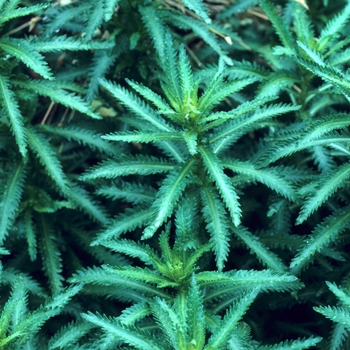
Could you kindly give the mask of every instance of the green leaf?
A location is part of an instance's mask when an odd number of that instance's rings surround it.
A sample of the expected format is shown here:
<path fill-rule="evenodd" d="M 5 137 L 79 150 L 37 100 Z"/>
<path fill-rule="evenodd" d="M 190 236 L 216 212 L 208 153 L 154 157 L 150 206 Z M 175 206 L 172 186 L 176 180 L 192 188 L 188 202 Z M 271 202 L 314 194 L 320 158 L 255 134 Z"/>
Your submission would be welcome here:
<path fill-rule="evenodd" d="M 101 206 L 101 205 L 91 198 L 91 195 L 87 191 L 75 184 L 70 187 L 69 193 L 66 195 L 70 199 L 80 208 L 85 212 L 95 221 L 100 223 L 105 224 L 109 222 L 109 218 L 105 210 Z"/>
<path fill-rule="evenodd" d="M 228 219 L 227 220 L 225 209 L 222 202 L 218 198 L 214 191 L 210 188 L 203 187 L 201 190 L 202 206 L 202 210 L 205 221 L 207 223 L 206 228 L 209 232 L 211 237 L 210 240 L 212 244 L 215 255 L 216 263 L 219 271 L 222 271 L 224 267 L 224 263 L 227 259 L 227 257 L 229 250 L 229 242 Z"/>
<path fill-rule="evenodd" d="M 142 350 L 164 350 L 163 346 L 158 344 L 155 338 L 151 336 L 148 332 L 138 328 L 134 327 L 129 327 L 121 325 L 115 318 L 108 318 L 99 314 L 95 315 L 91 313 L 81 315 L 87 321 L 93 324 L 102 328 L 107 334 L 111 334 L 114 338 L 122 341 L 132 346 L 137 349 Z"/>
<path fill-rule="evenodd" d="M 297 224 L 301 224 L 332 195 L 340 188 L 346 186 L 346 181 L 350 176 L 350 163 L 348 162 L 338 167 L 326 175 L 322 176 L 316 183 L 313 191 L 304 203 L 302 207 L 299 215 L 296 221 Z"/>
<path fill-rule="evenodd" d="M 173 132 L 163 133 L 140 131 L 128 131 L 126 132 L 118 132 L 107 135 L 102 136 L 102 138 L 108 140 L 112 141 L 135 142 L 141 143 L 160 142 L 170 140 L 182 140 L 181 134 Z"/>
<path fill-rule="evenodd" d="M 24 166 L 23 162 L 19 162 L 12 170 L 8 172 L 8 179 L 5 186 L 2 191 L 3 191 L 0 206 L 0 243 L 2 243 L 6 236 L 15 217 L 17 211 L 19 207 L 24 184 L 25 175 Z"/>
<path fill-rule="evenodd" d="M 71 322 L 64 326 L 50 338 L 48 346 L 50 350 L 55 349 L 68 349 L 69 346 L 73 346 L 79 339 L 87 334 L 91 330 L 92 326 L 91 324 L 84 322 Z"/>
<path fill-rule="evenodd" d="M 1 104 L 3 107 L 5 112 L 9 119 L 12 133 L 15 135 L 16 142 L 23 157 L 25 157 L 27 153 L 27 138 L 23 118 L 21 114 L 15 94 L 11 91 L 10 86 L 10 82 L 8 78 L 4 76 L 0 75 L 0 90 Z"/>
<path fill-rule="evenodd" d="M 127 83 L 132 87 L 141 95 L 145 98 L 150 101 L 159 109 L 159 113 L 166 114 L 171 114 L 175 113 L 175 112 L 163 98 L 157 94 L 147 87 L 141 84 L 128 79 L 126 79 Z"/>
<path fill-rule="evenodd" d="M 286 23 L 283 19 L 277 12 L 274 6 L 270 1 L 271 0 L 259 0 L 261 6 L 264 10 L 267 15 L 275 28 L 276 32 L 278 35 L 281 41 L 285 47 L 291 50 L 291 52 L 294 52 L 296 48 L 295 42 L 288 27 L 287 27 Z"/>
<path fill-rule="evenodd" d="M 121 176 L 129 175 L 133 174 L 144 175 L 154 174 L 166 172 L 173 170 L 176 165 L 169 162 L 161 158 L 157 158 L 152 156 L 143 155 L 139 155 L 133 156 L 123 155 L 117 160 L 108 160 L 104 161 L 98 165 L 87 171 L 84 175 L 80 177 L 80 180 L 89 180 L 99 178 L 115 178 Z"/>
<path fill-rule="evenodd" d="M 147 239 L 153 236 L 156 231 L 172 213 L 176 204 L 184 190 L 188 182 L 188 177 L 195 162 L 195 159 L 191 159 L 181 167 L 174 169 L 167 177 L 162 183 L 162 185 L 157 194 L 156 199 L 152 206 L 153 213 L 152 218 L 149 223 L 146 229 L 144 230 L 142 238 Z"/>
<path fill-rule="evenodd" d="M 233 304 L 225 315 L 221 322 L 220 327 L 208 340 L 208 345 L 203 349 L 208 350 L 215 350 L 219 349 L 224 348 L 232 334 L 232 333 L 240 320 L 254 301 L 256 298 L 260 290 L 257 288 L 252 291 L 248 292 L 237 302 Z"/>
<path fill-rule="evenodd" d="M 65 305 L 70 301 L 72 297 L 78 293 L 82 288 L 82 283 L 65 289 L 61 291 L 61 293 L 55 295 L 51 298 L 47 299 L 44 305 L 24 317 L 13 330 L 12 334 L 21 334 L 21 340 L 16 342 L 16 345 L 23 346 L 27 340 L 35 334 L 42 326 L 48 319 L 53 317 L 60 313 Z"/>
<path fill-rule="evenodd" d="M 288 340 L 281 342 L 279 344 L 273 345 L 259 346 L 255 349 L 260 350 L 301 350 L 308 349 L 317 345 L 322 339 L 322 337 L 311 337 L 304 339 Z"/>
<path fill-rule="evenodd" d="M 249 248 L 252 253 L 256 254 L 260 261 L 265 265 L 271 269 L 278 272 L 283 273 L 287 270 L 287 268 L 276 254 L 272 252 L 265 246 L 261 242 L 258 237 L 249 232 L 246 228 L 242 226 L 236 227 L 229 225 L 234 232 Z"/>
<path fill-rule="evenodd" d="M 214 147 L 213 152 L 217 154 L 225 149 L 234 142 L 247 132 L 257 128 L 257 127 L 261 127 L 258 122 L 286 113 L 298 110 L 301 106 L 296 106 L 281 104 L 277 104 L 275 105 L 271 105 L 267 107 L 262 108 L 258 108 L 254 114 L 250 116 L 243 116 L 232 121 L 218 128 L 213 137 L 210 138 L 209 143 L 211 144 L 215 143 Z"/>
<path fill-rule="evenodd" d="M 321 32 L 321 33 L 318 39 L 317 45 L 321 51 L 328 45 L 330 41 L 338 36 L 341 30 L 345 26 L 348 21 L 350 17 L 350 5 L 348 2 L 347 4 L 341 13 L 330 20 L 327 23 L 325 27 Z"/>
<path fill-rule="evenodd" d="M 208 24 L 212 23 L 211 22 L 211 19 L 209 18 L 207 8 L 206 10 L 205 4 L 201 1 L 203 0 L 182 0 L 183 4 L 191 10 L 192 10 Z"/>
<path fill-rule="evenodd" d="M 149 208 L 146 209 L 137 207 L 135 208 L 126 210 L 126 212 L 118 216 L 107 226 L 106 230 L 98 234 L 97 238 L 95 238 L 91 244 L 93 246 L 101 244 L 99 243 L 106 244 L 104 242 L 112 239 L 116 239 L 123 233 L 130 231 L 135 230 L 135 228 L 140 227 L 149 221 L 153 214 L 153 210 Z"/>
<path fill-rule="evenodd" d="M 69 278 L 69 282 L 74 283 L 80 283 L 91 284 L 101 286 L 113 286 L 113 288 L 117 288 L 119 293 L 124 290 L 125 291 L 136 291 L 137 298 L 139 299 L 138 301 L 144 300 L 143 296 L 149 296 L 153 297 L 158 296 L 167 300 L 169 300 L 169 295 L 163 291 L 158 288 L 146 283 L 119 276 L 111 272 L 101 268 L 94 267 L 94 268 L 83 269 L 74 274 Z"/>
<path fill-rule="evenodd" d="M 0 41 L 0 46 L 4 51 L 20 60 L 27 66 L 43 77 L 43 78 L 51 80 L 54 79 L 52 74 L 49 68 L 42 55 L 35 51 L 27 40 L 22 39 L 6 38 L 2 38 Z"/>
<path fill-rule="evenodd" d="M 156 9 L 152 6 L 140 6 L 139 8 L 144 24 L 148 31 L 151 38 L 152 38 L 154 46 L 161 61 L 165 60 L 164 59 L 164 35 L 165 29 L 163 24 L 157 13 Z"/>
<path fill-rule="evenodd" d="M 349 291 L 346 290 L 346 289 L 339 287 L 334 283 L 333 283 L 326 281 L 326 283 L 328 287 L 337 297 L 342 303 L 345 306 L 349 308 L 350 308 L 350 296 Z"/>
<path fill-rule="evenodd" d="M 100 79 L 100 84 L 107 90 L 117 99 L 123 104 L 132 112 L 139 116 L 143 119 L 156 127 L 157 129 L 168 132 L 173 131 L 171 127 L 166 124 L 165 121 L 161 120 L 153 110 L 136 96 L 121 86 L 110 82 L 104 79 Z"/>
<path fill-rule="evenodd" d="M 40 240 L 40 250 L 43 261 L 44 271 L 47 276 L 49 280 L 50 287 L 53 294 L 57 293 L 61 291 L 63 287 L 63 276 L 61 275 L 62 269 L 62 263 L 61 254 L 56 244 L 52 226 L 48 221 L 46 215 L 42 214 L 39 216 Z"/>
<path fill-rule="evenodd" d="M 39 80 L 30 80 L 28 81 L 13 81 L 13 84 L 17 85 L 23 88 L 31 90 L 40 95 L 49 97 L 53 101 L 61 104 L 69 108 L 76 110 L 93 118 L 97 119 L 101 119 L 101 116 L 93 112 L 88 105 L 79 97 L 71 93 L 64 91 L 60 85 L 60 84 L 47 81 Z"/>
<path fill-rule="evenodd" d="M 32 6 L 25 7 L 14 9 L 7 3 L 7 7 L 6 7 L 2 10 L 1 11 L 0 23 L 1 25 L 11 19 L 19 17 L 27 16 L 33 13 L 36 13 L 49 7 L 51 5 L 49 4 L 39 4 Z"/>
<path fill-rule="evenodd" d="M 27 132 L 29 145 L 32 150 L 46 169 L 48 174 L 57 185 L 64 193 L 68 193 L 69 181 L 62 169 L 62 167 L 56 155 L 47 139 L 41 134 L 31 127 L 27 129 Z"/>
<path fill-rule="evenodd" d="M 70 141 L 73 140 L 81 144 L 85 145 L 89 147 L 93 150 L 97 149 L 107 154 L 115 154 L 119 153 L 115 146 L 101 139 L 102 134 L 98 133 L 94 130 L 83 128 L 77 126 L 55 127 L 43 124 L 45 125 L 40 125 L 40 128 L 52 134 L 60 136 L 65 138 Z"/>
<path fill-rule="evenodd" d="M 238 196 L 227 175 L 224 174 L 223 169 L 217 156 L 208 149 L 203 146 L 198 147 L 200 152 L 207 170 L 210 177 L 214 182 L 219 191 L 224 202 L 229 211 L 234 224 L 237 227 L 240 223 L 241 209 L 238 200 Z"/>
<path fill-rule="evenodd" d="M 32 38 L 29 42 L 30 46 L 35 50 L 39 52 L 52 52 L 61 51 L 68 50 L 66 51 L 95 50 L 104 50 L 109 49 L 114 47 L 114 43 L 110 41 L 93 41 L 86 43 L 78 39 L 72 37 L 68 37 L 65 35 L 60 36 L 52 37 L 48 40 L 44 40 L 41 38 Z"/>
<path fill-rule="evenodd" d="M 126 267 L 111 267 L 106 265 L 102 265 L 102 268 L 108 272 L 117 276 L 123 277 L 132 280 L 145 282 L 151 284 L 156 284 L 158 288 L 171 287 L 177 287 L 178 283 L 172 281 L 163 276 L 156 272 L 147 268 L 133 267 L 130 266 Z"/>
<path fill-rule="evenodd" d="M 151 310 L 148 304 L 144 302 L 139 302 L 141 303 L 136 303 L 126 309 L 123 310 L 121 315 L 117 319 L 124 325 L 128 326 L 132 326 L 138 321 L 148 315 L 151 314 Z"/>
<path fill-rule="evenodd" d="M 331 84 L 335 87 L 348 98 L 350 98 L 350 82 L 347 76 L 346 76 L 340 71 L 336 69 L 329 65 L 321 65 L 316 63 L 299 57 L 293 56 L 294 61 L 295 60 L 304 67 L 316 75 L 320 77 L 325 81 Z"/>
<path fill-rule="evenodd" d="M 190 283 L 188 291 L 187 302 L 188 307 L 187 324 L 189 329 L 188 332 L 190 336 L 190 339 L 195 341 L 196 346 L 200 349 L 204 347 L 206 334 L 205 329 L 205 319 L 203 303 L 203 296 L 195 277 L 195 274 L 192 274 Z"/>
<path fill-rule="evenodd" d="M 281 168 L 275 167 L 265 168 L 265 169 L 256 167 L 254 164 L 248 161 L 244 162 L 234 159 L 221 160 L 221 165 L 225 168 L 227 168 L 237 173 L 246 175 L 251 178 L 255 181 L 259 181 L 278 193 L 290 200 L 295 201 L 296 199 L 296 194 L 295 189 L 292 184 L 281 172 Z"/>
<path fill-rule="evenodd" d="M 115 200 L 119 199 L 123 199 L 128 202 L 130 202 L 134 204 L 138 204 L 143 203 L 148 204 L 152 203 L 155 199 L 156 194 L 156 190 L 150 186 L 140 184 L 142 183 L 126 182 L 121 182 L 120 185 L 118 183 L 118 187 L 114 186 L 100 186 L 96 193 Z"/>
<path fill-rule="evenodd" d="M 318 224 L 316 228 L 310 236 L 306 238 L 304 246 L 300 250 L 296 257 L 292 261 L 290 265 L 291 271 L 294 273 L 298 273 L 302 268 L 306 264 L 311 260 L 312 260 L 314 255 L 331 242 L 337 239 L 338 235 L 347 228 L 349 227 L 350 223 L 350 207 L 348 206 L 344 208 L 339 210 L 335 213 L 329 216 L 320 224 Z"/>
<path fill-rule="evenodd" d="M 233 63 L 232 59 L 228 56 L 226 52 L 218 41 L 216 37 L 209 29 L 210 27 L 202 22 L 195 20 L 191 18 L 173 13 L 166 13 L 166 20 L 181 28 L 186 29 L 190 29 L 212 48 L 219 56 L 223 58 L 227 65 L 232 65 Z"/>
<path fill-rule="evenodd" d="M 329 319 L 346 327 L 349 332 L 350 328 L 350 311 L 344 308 L 340 307 L 334 307 L 328 306 L 324 307 L 323 306 L 319 307 L 314 307 L 313 309 L 317 312 L 321 313 L 322 314 Z"/>

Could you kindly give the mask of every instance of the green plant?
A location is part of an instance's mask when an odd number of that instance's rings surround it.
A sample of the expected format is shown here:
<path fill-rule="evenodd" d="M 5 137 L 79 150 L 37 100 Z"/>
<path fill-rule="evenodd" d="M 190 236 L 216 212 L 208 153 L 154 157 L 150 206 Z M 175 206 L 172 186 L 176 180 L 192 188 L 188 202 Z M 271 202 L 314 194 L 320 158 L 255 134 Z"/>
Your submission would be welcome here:
<path fill-rule="evenodd" d="M 0 161 L 0 241 L 2 294 L 0 324 L 0 349 L 279 349 L 346 349 L 350 346 L 349 327 L 349 112 L 349 2 L 341 0 L 290 1 L 167 0 L 61 1 L 37 5 L 35 1 L 0 0 Z M 332 330 L 326 317 L 335 322 Z"/>

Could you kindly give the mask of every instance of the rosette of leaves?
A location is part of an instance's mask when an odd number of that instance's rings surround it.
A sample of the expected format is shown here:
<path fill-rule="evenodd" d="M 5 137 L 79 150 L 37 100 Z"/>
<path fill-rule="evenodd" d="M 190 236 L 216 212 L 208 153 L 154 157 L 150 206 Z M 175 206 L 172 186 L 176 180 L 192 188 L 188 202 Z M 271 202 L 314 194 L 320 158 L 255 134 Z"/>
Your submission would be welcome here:
<path fill-rule="evenodd" d="M 222 270 L 228 251 L 230 230 L 232 230 L 269 266 L 280 271 L 284 270 L 283 265 L 275 255 L 267 251 L 246 229 L 241 226 L 241 212 L 238 193 L 233 182 L 260 182 L 292 202 L 297 199 L 293 181 L 287 177 L 294 169 L 274 167 L 263 168 L 258 166 L 251 160 L 247 160 L 234 153 L 234 144 L 244 135 L 251 131 L 264 127 L 273 117 L 298 110 L 298 106 L 280 103 L 268 104 L 277 97 L 268 96 L 243 103 L 230 111 L 215 111 L 215 107 L 225 98 L 254 83 L 255 79 L 231 79 L 227 77 L 225 63 L 221 60 L 207 87 L 199 94 L 200 80 L 194 77 L 183 45 L 176 50 L 170 33 L 166 31 L 163 47 L 159 50 L 159 57 L 164 69 L 164 78 L 160 83 L 166 99 L 148 88 L 133 81 L 127 80 L 128 84 L 157 108 L 154 109 L 124 87 L 102 79 L 101 86 L 108 91 L 131 112 L 133 116 L 121 118 L 135 130 L 113 133 L 102 137 L 106 140 L 155 144 L 167 158 L 145 155 L 125 155 L 105 161 L 89 170 L 82 177 L 83 181 L 103 178 L 112 179 L 122 176 L 133 175 L 167 174 L 155 196 L 145 187 L 139 184 L 128 184 L 123 187 L 101 188 L 98 192 L 113 198 L 124 198 L 128 201 L 141 204 L 122 215 L 95 240 L 95 244 L 104 240 L 116 238 L 122 233 L 146 223 L 142 238 L 146 239 L 152 237 L 171 215 L 182 197 L 192 198 L 193 202 L 199 204 L 215 253 L 218 268 Z M 237 175 L 230 178 L 226 173 L 227 169 Z M 145 208 L 144 203 L 153 203 Z"/>
<path fill-rule="evenodd" d="M 204 256 L 210 248 L 210 243 L 194 249 L 185 238 L 188 233 L 196 224 L 196 217 L 189 214 L 189 203 L 179 207 L 176 213 L 176 238 L 172 247 L 169 242 L 170 226 L 159 237 L 160 253 L 146 245 L 125 239 L 103 243 L 112 251 L 127 255 L 135 260 L 135 265 L 139 265 L 136 260 L 140 261 L 142 266 L 113 266 L 107 265 L 80 270 L 69 279 L 73 283 L 85 283 L 83 292 L 91 295 L 104 295 L 123 302 L 131 302 L 132 305 L 123 310 L 120 316 L 112 317 L 90 312 L 82 314 L 83 319 L 95 329 L 95 340 L 84 342 L 86 347 L 110 349 L 126 344 L 136 349 L 227 349 L 307 349 L 319 343 L 321 337 L 312 337 L 285 342 L 277 345 L 262 345 L 250 335 L 249 318 L 243 323 L 242 318 L 256 298 L 261 293 L 274 291 L 281 292 L 295 291 L 302 286 L 295 276 L 270 270 L 232 270 L 227 272 L 205 271 L 201 267 Z M 65 335 L 61 332 L 53 337 L 52 344 L 63 342 Z M 78 336 L 73 342 L 76 346 L 79 342 Z"/>

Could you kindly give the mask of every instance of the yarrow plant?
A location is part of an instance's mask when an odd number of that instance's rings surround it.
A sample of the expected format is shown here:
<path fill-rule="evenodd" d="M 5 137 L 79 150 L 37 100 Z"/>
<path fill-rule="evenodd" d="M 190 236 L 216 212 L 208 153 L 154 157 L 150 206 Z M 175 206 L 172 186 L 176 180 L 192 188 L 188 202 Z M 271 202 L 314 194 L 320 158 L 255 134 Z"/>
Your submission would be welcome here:
<path fill-rule="evenodd" d="M 346 349 L 350 346 L 349 246 L 349 112 L 350 85 L 348 76 L 350 3 L 339 0 L 290 1 L 164 0 L 62 1 L 40 4 L 12 0 L 0 1 L 0 68 L 1 168 L 0 241 L 2 294 L 0 324 L 0 349 L 123 349 L 158 350 L 247 349 Z"/>

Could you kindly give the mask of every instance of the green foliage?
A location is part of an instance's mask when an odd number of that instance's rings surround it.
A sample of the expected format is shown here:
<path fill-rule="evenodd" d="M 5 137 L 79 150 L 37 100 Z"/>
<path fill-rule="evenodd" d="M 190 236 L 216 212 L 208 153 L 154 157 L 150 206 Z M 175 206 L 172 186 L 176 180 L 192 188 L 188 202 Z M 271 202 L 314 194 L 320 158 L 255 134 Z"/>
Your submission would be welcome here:
<path fill-rule="evenodd" d="M 350 349 L 349 238 L 350 221 L 349 164 L 350 149 L 349 116 L 350 5 L 347 1 L 197 0 L 135 0 L 37 1 L 0 0 L 0 273 L 1 279 L 0 324 L 0 349 L 153 349 L 168 350 L 240 349 L 245 350 L 322 349 Z"/>

